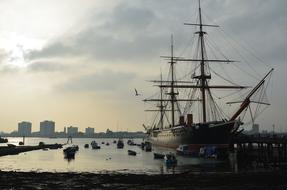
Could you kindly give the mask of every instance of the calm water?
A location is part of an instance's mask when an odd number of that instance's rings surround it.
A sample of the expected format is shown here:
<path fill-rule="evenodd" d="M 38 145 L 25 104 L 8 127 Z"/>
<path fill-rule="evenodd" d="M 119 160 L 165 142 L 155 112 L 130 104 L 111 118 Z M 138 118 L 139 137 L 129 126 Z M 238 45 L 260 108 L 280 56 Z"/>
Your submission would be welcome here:
<path fill-rule="evenodd" d="M 7 171 L 32 171 L 43 172 L 47 171 L 52 172 L 82 172 L 105 173 L 115 172 L 128 173 L 146 173 L 150 174 L 171 173 L 176 173 L 188 171 L 199 172 L 205 172 L 230 171 L 228 164 L 219 162 L 214 160 L 208 160 L 178 156 L 177 155 L 178 162 L 177 166 L 173 168 L 168 168 L 164 165 L 163 160 L 155 160 L 153 157 L 153 152 L 158 152 L 163 153 L 174 152 L 174 150 L 154 147 L 152 152 L 148 152 L 142 151 L 140 147 L 136 146 L 130 146 L 126 144 L 127 139 L 124 140 L 125 144 L 124 149 L 117 149 L 115 144 L 112 142 L 117 139 L 104 139 L 74 138 L 72 143 L 79 146 L 79 150 L 76 154 L 74 159 L 69 161 L 63 157 L 63 149 L 51 150 L 46 151 L 40 150 L 27 152 L 16 155 L 6 156 L 0 157 L 0 170 Z M 49 139 L 51 138 L 25 138 L 25 145 L 38 145 L 41 141 L 48 144 L 57 143 L 66 143 L 68 139 L 64 138 Z M 84 148 L 84 144 L 89 144 L 94 139 L 101 147 L 101 149 L 96 150 Z M 9 143 L 17 145 L 23 138 L 8 138 Z M 137 152 L 137 156 L 129 156 L 126 150 L 133 150 Z M 134 143 L 141 143 L 143 139 L 134 139 Z M 103 142 L 110 142 L 109 146 L 100 143 Z M 1 144 L 3 147 L 5 144 Z"/>

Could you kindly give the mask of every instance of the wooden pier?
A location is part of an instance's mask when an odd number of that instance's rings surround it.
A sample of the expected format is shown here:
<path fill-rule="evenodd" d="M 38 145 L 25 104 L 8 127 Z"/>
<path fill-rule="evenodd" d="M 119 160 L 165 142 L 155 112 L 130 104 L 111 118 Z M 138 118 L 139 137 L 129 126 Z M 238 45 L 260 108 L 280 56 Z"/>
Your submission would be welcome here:
<path fill-rule="evenodd" d="M 15 155 L 24 152 L 36 150 L 45 149 L 55 149 L 62 148 L 63 145 L 61 144 L 57 144 L 58 143 L 54 144 L 41 144 L 34 146 L 4 146 L 0 147 L 0 156 L 13 155 Z"/>
<path fill-rule="evenodd" d="M 241 136 L 232 140 L 230 144 L 230 152 L 236 156 L 237 163 L 239 168 L 254 167 L 280 167 L 287 166 L 287 136 L 282 136 L 280 137 L 275 135 L 269 136 L 262 136 L 258 135 L 256 136 Z"/>

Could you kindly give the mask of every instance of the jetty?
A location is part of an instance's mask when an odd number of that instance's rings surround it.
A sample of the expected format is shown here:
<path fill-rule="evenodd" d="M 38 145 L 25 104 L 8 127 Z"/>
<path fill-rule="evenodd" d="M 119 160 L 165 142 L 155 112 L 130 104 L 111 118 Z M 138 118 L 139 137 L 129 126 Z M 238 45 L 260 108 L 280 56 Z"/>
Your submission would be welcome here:
<path fill-rule="evenodd" d="M 239 168 L 243 168 L 255 166 L 256 167 L 280 167 L 287 166 L 287 136 L 282 136 L 272 135 L 266 136 L 254 135 L 252 136 L 240 136 L 232 140 L 230 144 L 230 152 L 234 153 L 235 157 L 234 157 L 237 161 Z"/>
<path fill-rule="evenodd" d="M 35 150 L 46 149 L 58 149 L 63 147 L 63 145 L 61 144 L 49 144 L 39 143 L 39 145 L 33 146 L 1 146 L 0 149 L 0 156 L 13 155 L 19 154 L 19 153 L 31 151 Z"/>

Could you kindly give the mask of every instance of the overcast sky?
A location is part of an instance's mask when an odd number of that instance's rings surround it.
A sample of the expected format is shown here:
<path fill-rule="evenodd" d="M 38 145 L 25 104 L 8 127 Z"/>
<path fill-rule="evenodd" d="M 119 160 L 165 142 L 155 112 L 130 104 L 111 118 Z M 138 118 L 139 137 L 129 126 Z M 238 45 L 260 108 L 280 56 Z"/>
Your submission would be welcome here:
<path fill-rule="evenodd" d="M 169 47 L 170 35 L 174 34 L 175 44 L 175 55 L 181 55 L 192 36 L 192 29 L 183 25 L 184 22 L 196 21 L 197 0 L 116 0 L 110 1 L 100 0 L 0 0 L 0 85 L 1 89 L 0 98 L 0 117 L 1 131 L 9 131 L 17 130 L 17 123 L 21 121 L 32 121 L 32 131 L 38 131 L 40 121 L 53 119 L 56 123 L 56 131 L 62 131 L 65 126 L 78 126 L 82 131 L 87 127 L 95 127 L 96 131 L 104 131 L 108 128 L 115 130 L 127 130 L 132 131 L 143 130 L 142 123 L 146 122 L 145 107 L 141 100 L 143 97 L 134 97 L 134 88 L 138 89 L 142 94 L 148 96 L 153 92 L 146 80 L 157 78 L 161 68 L 166 68 L 166 64 L 159 56 L 169 54 Z M 271 87 L 270 106 L 258 120 L 262 129 L 271 130 L 274 123 L 277 130 L 287 131 L 287 99 L 286 80 L 287 40 L 286 36 L 287 28 L 287 0 L 202 0 L 202 7 L 205 21 L 212 24 L 219 24 L 224 33 L 243 46 L 242 56 L 251 51 L 261 60 L 256 62 L 250 61 L 251 67 L 259 73 L 258 78 L 262 77 L 270 68 L 275 67 Z M 221 49 L 232 55 L 231 59 L 235 56 L 226 46 Z M 211 29 L 210 37 L 218 35 Z M 217 46 L 225 45 L 223 41 L 218 41 Z M 255 84 L 259 81 L 253 79 L 249 84 Z M 248 47 L 252 50 L 244 52 Z"/>

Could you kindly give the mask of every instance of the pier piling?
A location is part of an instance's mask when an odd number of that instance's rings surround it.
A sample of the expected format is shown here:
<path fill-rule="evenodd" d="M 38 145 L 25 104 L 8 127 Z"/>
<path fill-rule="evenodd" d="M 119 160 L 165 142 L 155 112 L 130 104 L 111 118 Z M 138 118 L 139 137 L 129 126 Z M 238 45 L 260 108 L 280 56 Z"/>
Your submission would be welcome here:
<path fill-rule="evenodd" d="M 244 137 L 239 137 L 235 139 L 232 139 L 230 146 L 230 152 L 236 152 L 236 159 L 238 163 L 238 167 L 241 168 L 251 167 L 255 165 L 257 166 L 270 167 L 275 167 L 273 168 L 284 166 L 282 165 L 287 165 L 287 138 L 285 137 L 270 136 L 266 137 L 258 136 L 242 136 Z M 232 154 L 231 158 L 235 154 Z"/>

